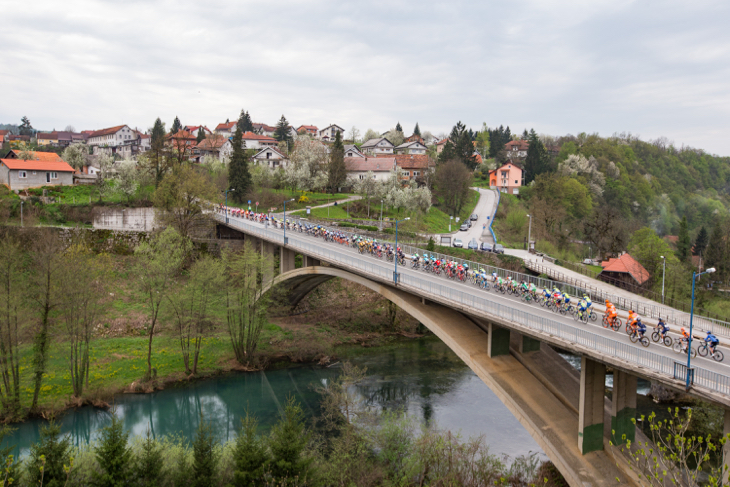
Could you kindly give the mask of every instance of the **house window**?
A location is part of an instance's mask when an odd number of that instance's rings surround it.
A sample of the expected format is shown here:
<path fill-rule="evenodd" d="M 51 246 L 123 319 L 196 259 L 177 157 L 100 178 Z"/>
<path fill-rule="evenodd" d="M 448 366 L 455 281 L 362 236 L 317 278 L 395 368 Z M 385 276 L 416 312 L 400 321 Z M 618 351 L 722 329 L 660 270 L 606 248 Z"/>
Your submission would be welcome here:
<path fill-rule="evenodd" d="M 405 171 L 402 173 L 406 176 L 410 176 L 410 171 Z"/>
<path fill-rule="evenodd" d="M 27 172 L 25 171 L 19 171 L 18 173 L 18 177 L 21 178 L 27 178 Z"/>
<path fill-rule="evenodd" d="M 515 184 L 518 184 L 518 182 L 519 181 L 515 180 Z"/>
<path fill-rule="evenodd" d="M 420 175 L 420 171 L 414 171 L 413 175 L 415 176 L 419 176 Z"/>
<path fill-rule="evenodd" d="M 362 175 L 359 175 L 359 179 L 362 180 L 364 179 L 364 175 L 360 174 Z"/>
<path fill-rule="evenodd" d="M 58 179 L 57 172 L 51 172 L 51 179 Z"/>

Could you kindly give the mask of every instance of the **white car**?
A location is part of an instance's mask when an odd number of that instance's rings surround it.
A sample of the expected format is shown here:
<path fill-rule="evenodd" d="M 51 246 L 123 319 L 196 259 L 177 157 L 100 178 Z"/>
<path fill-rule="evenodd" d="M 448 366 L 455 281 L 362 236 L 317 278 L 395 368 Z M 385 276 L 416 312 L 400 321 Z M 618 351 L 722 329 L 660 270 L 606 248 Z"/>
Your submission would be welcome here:
<path fill-rule="evenodd" d="M 458 239 L 454 239 L 453 243 L 453 247 L 462 248 L 463 248 L 463 244 L 462 240 L 457 238 Z"/>

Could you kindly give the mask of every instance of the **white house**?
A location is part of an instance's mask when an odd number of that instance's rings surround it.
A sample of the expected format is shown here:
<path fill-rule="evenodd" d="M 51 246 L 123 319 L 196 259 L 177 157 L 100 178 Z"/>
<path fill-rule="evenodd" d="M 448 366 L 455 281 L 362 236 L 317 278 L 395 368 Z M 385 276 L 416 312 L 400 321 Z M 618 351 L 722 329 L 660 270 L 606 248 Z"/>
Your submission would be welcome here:
<path fill-rule="evenodd" d="M 344 148 L 344 157 L 356 157 L 365 158 L 366 156 L 360 151 L 356 145 L 345 145 Z"/>
<path fill-rule="evenodd" d="M 360 150 L 362 153 L 371 155 L 384 154 L 393 154 L 394 150 L 394 144 L 384 137 L 374 139 L 370 139 L 361 145 Z"/>
<path fill-rule="evenodd" d="M 344 135 L 345 129 L 334 124 L 332 124 L 318 131 L 318 138 L 324 141 L 330 141 L 334 140 L 338 132 Z"/>
<path fill-rule="evenodd" d="M 396 167 L 396 162 L 395 158 L 381 157 L 375 158 L 347 157 L 344 159 L 348 178 L 356 180 L 366 178 L 368 172 L 372 172 L 375 180 L 380 181 L 384 181 L 388 179 L 391 170 Z"/>
<path fill-rule="evenodd" d="M 275 147 L 278 145 L 278 141 L 271 137 L 264 135 L 256 134 L 251 132 L 247 132 L 242 135 L 242 139 L 245 143 L 247 149 L 259 149 L 267 147 Z"/>
<path fill-rule="evenodd" d="M 231 137 L 235 131 L 237 126 L 237 121 L 232 121 L 234 122 L 230 122 L 222 123 L 218 124 L 215 129 L 215 133 L 221 135 L 225 137 Z"/>
<path fill-rule="evenodd" d="M 417 141 L 412 141 L 410 142 L 406 142 L 394 148 L 394 152 L 397 154 L 425 154 L 428 148 L 423 144 Z"/>
<path fill-rule="evenodd" d="M 264 135 L 271 137 L 273 136 L 276 130 L 276 127 L 272 126 L 262 123 L 253 123 L 254 131 L 259 134 Z"/>
<path fill-rule="evenodd" d="M 123 157 L 130 157 L 139 153 L 148 151 L 150 146 L 148 136 L 143 138 L 142 134 L 126 125 L 121 125 L 92 132 L 87 139 L 87 144 L 93 148 L 93 154 L 105 153 L 111 155 L 118 154 Z"/>
<path fill-rule="evenodd" d="M 221 161 L 228 157 L 230 157 L 233 151 L 233 147 L 229 138 L 217 134 L 208 137 L 197 144 L 195 148 L 197 149 L 201 159 L 207 155 L 210 155 L 217 158 Z"/>
<path fill-rule="evenodd" d="M 286 156 L 279 151 L 277 147 L 267 147 L 262 149 L 253 156 L 253 159 L 256 164 L 265 164 L 272 169 L 275 169 L 279 167 L 286 167 L 289 161 Z"/>

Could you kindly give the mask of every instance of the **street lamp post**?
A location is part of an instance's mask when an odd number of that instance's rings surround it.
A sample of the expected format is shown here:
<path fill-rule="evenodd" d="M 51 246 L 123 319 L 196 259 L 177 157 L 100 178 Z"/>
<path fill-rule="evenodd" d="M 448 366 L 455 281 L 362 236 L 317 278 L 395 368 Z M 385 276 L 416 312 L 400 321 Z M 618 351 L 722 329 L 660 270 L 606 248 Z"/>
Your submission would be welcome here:
<path fill-rule="evenodd" d="M 527 214 L 528 218 L 529 216 L 528 236 L 528 241 L 527 245 L 528 247 L 528 251 L 529 253 L 531 238 L 531 222 L 532 218 L 530 214 Z"/>
<path fill-rule="evenodd" d="M 226 190 L 225 191 L 225 207 L 226 217 L 225 219 L 226 223 L 229 223 L 229 219 L 228 217 L 229 211 L 227 205 L 227 195 L 229 191 L 235 191 L 235 189 L 228 189 Z"/>
<path fill-rule="evenodd" d="M 662 304 L 664 304 L 665 298 L 665 282 L 666 264 L 666 260 L 665 256 L 660 256 L 663 261 L 663 268 L 662 289 Z"/>
<path fill-rule="evenodd" d="M 20 206 L 21 212 L 20 210 L 21 220 L 21 227 L 23 227 L 23 203 L 25 203 L 21 200 Z"/>
<path fill-rule="evenodd" d="M 394 250 L 396 254 L 395 257 L 395 268 L 393 277 L 395 286 L 398 284 L 398 275 L 397 271 L 398 261 L 399 256 L 398 253 L 398 223 L 409 220 L 411 219 L 408 217 L 400 221 L 396 220 L 395 227 L 395 248 Z"/>
<path fill-rule="evenodd" d="M 284 234 L 284 245 L 288 245 L 288 240 L 286 236 L 286 222 L 287 224 L 286 215 L 286 205 L 287 201 L 286 199 L 283 204 L 284 208 L 283 222 Z M 294 201 L 294 199 L 290 199 L 292 200 L 287 200 L 289 201 Z"/>
<path fill-rule="evenodd" d="M 451 227 L 451 221 L 452 221 L 454 217 L 452 216 L 450 216 L 449 227 L 449 232 L 450 234 L 452 230 Z"/>
<path fill-rule="evenodd" d="M 714 273 L 716 269 L 714 268 L 708 268 L 705 272 L 699 273 L 693 272 L 692 293 L 691 303 L 690 320 L 690 328 L 688 342 L 688 352 L 687 350 L 688 357 L 686 375 L 686 390 L 688 391 L 690 388 L 690 374 L 692 342 L 693 322 L 694 299 L 695 291 L 695 283 L 702 275 L 707 274 Z"/>
<path fill-rule="evenodd" d="M 384 201 L 385 200 L 381 199 L 381 205 L 380 224 L 380 230 L 382 233 L 383 227 L 383 203 Z"/>

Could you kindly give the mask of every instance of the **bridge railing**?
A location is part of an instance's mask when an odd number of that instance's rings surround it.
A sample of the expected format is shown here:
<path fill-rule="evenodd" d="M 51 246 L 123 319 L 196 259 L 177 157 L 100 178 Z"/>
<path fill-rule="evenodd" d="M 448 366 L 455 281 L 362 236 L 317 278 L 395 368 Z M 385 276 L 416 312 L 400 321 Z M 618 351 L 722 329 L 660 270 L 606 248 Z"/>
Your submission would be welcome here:
<path fill-rule="evenodd" d="M 423 255 L 427 253 L 442 260 L 449 260 L 468 265 L 470 269 L 476 270 L 482 268 L 486 270 L 488 274 L 496 273 L 501 277 L 506 278 L 510 277 L 520 281 L 524 280 L 541 288 L 552 289 L 556 287 L 563 292 L 575 297 L 581 297 L 586 293 L 594 302 L 602 303 L 607 299 L 613 303 L 618 309 L 636 311 L 639 315 L 654 319 L 664 318 L 668 323 L 678 326 L 689 327 L 689 315 L 673 308 L 631 299 L 607 292 L 597 287 L 589 286 L 582 282 L 577 280 L 570 282 L 553 280 L 501 268 L 426 250 L 415 246 L 401 244 L 400 246 L 407 255 L 411 256 L 415 254 Z M 708 330 L 719 336 L 730 337 L 730 323 L 694 314 L 694 326 L 703 330 Z M 547 269 L 534 262 L 524 260 L 524 266 L 536 272 L 547 274 Z M 349 237 L 357 234 L 338 228 L 337 231 Z M 222 218 L 221 214 L 216 214 L 216 218 Z M 292 221 L 301 222 L 297 218 Z"/>
<path fill-rule="evenodd" d="M 613 356 L 674 378 L 674 365 L 677 361 L 672 358 L 657 354 L 637 346 L 593 333 L 578 326 L 571 326 L 545 317 L 537 316 L 523 310 L 504 305 L 483 297 L 469 293 L 437 281 L 432 278 L 427 279 L 403 273 L 400 277 L 400 284 L 439 296 L 467 308 L 471 308 L 571 342 L 593 350 L 604 355 Z M 343 266 L 357 269 L 370 275 L 385 280 L 391 280 L 393 269 L 382 261 L 344 252 L 336 246 L 316 244 L 297 237 L 297 232 L 290 232 L 288 245 L 306 253 Z M 730 396 L 730 377 L 699 367 L 694 367 L 694 384 Z M 250 233 L 280 244 L 284 243 L 283 232 L 245 221 L 234 219 L 228 224 Z"/>

